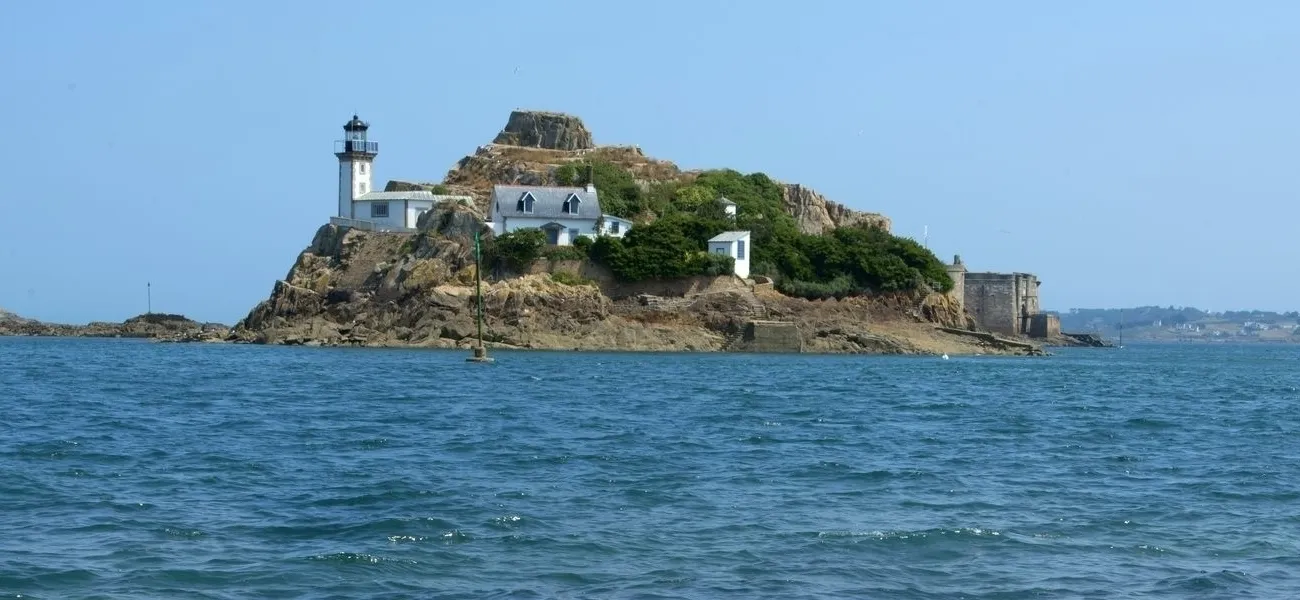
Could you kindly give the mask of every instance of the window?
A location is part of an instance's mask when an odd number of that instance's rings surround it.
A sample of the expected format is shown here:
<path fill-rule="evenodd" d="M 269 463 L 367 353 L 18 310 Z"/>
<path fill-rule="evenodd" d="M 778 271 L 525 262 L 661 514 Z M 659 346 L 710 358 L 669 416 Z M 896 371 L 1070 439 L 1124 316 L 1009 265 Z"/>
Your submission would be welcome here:
<path fill-rule="evenodd" d="M 531 193 L 525 192 L 523 196 L 522 195 L 517 204 L 517 211 L 524 213 L 533 213 L 535 201 Z"/>
<path fill-rule="evenodd" d="M 571 243 L 579 237 L 579 229 L 571 228 L 569 231 L 569 239 Z"/>
<path fill-rule="evenodd" d="M 367 171 L 367 163 L 362 162 L 361 164 L 360 162 L 360 173 L 364 175 Z"/>
<path fill-rule="evenodd" d="M 610 230 L 611 232 L 616 234 L 620 232 L 620 223 L 617 221 L 611 221 Z"/>
<path fill-rule="evenodd" d="M 371 218 L 387 218 L 389 215 L 389 207 L 388 203 L 379 203 L 371 203 Z"/>
<path fill-rule="evenodd" d="M 745 240 L 737 240 L 737 260 L 745 260 Z"/>
<path fill-rule="evenodd" d="M 360 182 L 359 185 L 359 190 L 361 194 L 363 194 L 367 193 L 367 186 L 366 182 Z"/>
<path fill-rule="evenodd" d="M 728 254 L 727 248 L 723 247 L 718 247 L 716 248 L 715 249 L 715 253 L 724 255 Z"/>
<path fill-rule="evenodd" d="M 562 208 L 562 211 L 567 214 L 578 215 L 581 200 L 575 194 L 571 194 L 565 201 Z"/>

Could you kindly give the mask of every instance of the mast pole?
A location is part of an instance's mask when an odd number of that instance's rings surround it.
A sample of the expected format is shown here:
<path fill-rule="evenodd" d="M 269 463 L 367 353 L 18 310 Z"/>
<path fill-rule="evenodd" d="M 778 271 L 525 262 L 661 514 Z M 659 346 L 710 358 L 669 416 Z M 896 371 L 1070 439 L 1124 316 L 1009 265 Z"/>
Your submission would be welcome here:
<path fill-rule="evenodd" d="M 475 233 L 476 287 L 477 307 L 478 344 L 481 349 L 483 345 L 483 305 L 481 291 L 481 260 L 480 237 L 480 233 L 477 229 Z"/>

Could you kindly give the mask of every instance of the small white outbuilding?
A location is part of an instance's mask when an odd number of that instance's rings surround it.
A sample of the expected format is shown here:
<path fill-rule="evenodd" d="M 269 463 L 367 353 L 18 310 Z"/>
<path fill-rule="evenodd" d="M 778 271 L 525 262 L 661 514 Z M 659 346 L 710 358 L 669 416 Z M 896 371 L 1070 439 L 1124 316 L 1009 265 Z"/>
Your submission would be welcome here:
<path fill-rule="evenodd" d="M 750 231 L 726 231 L 708 240 L 708 251 L 712 254 L 724 254 L 732 257 L 735 261 L 734 270 L 735 274 L 742 278 L 748 278 L 750 270 L 750 256 L 753 250 L 750 243 L 751 235 Z"/>

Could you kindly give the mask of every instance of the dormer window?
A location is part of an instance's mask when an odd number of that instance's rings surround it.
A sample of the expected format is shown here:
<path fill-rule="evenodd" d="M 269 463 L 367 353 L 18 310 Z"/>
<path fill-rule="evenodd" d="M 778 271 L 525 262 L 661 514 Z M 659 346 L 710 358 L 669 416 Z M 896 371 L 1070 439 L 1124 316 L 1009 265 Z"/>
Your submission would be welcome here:
<path fill-rule="evenodd" d="M 520 212 L 530 214 L 534 212 L 535 199 L 533 197 L 530 192 L 525 192 L 518 201 L 517 206 L 517 210 Z"/>
<path fill-rule="evenodd" d="M 565 201 L 562 208 L 562 212 L 566 214 L 578 215 L 581 201 L 576 194 L 571 194 Z"/>

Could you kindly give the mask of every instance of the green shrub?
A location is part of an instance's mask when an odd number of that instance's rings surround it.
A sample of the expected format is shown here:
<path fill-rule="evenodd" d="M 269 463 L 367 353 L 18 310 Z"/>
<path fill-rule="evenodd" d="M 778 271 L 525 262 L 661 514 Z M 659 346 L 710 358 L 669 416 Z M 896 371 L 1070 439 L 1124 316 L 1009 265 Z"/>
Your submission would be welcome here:
<path fill-rule="evenodd" d="M 602 212 L 630 219 L 632 207 L 640 205 L 642 191 L 631 172 L 617 164 L 602 160 L 593 160 L 569 163 L 558 167 L 554 172 L 554 178 L 560 186 L 583 186 L 590 182 L 587 177 L 587 167 L 591 168 L 597 190 Z"/>
<path fill-rule="evenodd" d="M 543 249 L 546 245 L 546 237 L 543 231 L 531 228 L 518 230 L 495 237 L 484 249 L 485 263 L 495 269 L 503 269 L 518 273 L 526 272 L 533 262 L 540 256 Z"/>
<path fill-rule="evenodd" d="M 588 258 L 588 253 L 576 246 L 557 246 L 545 249 L 541 254 L 546 258 L 553 261 L 576 260 L 583 260 Z"/>
<path fill-rule="evenodd" d="M 827 282 L 793 280 L 784 280 L 777 285 L 777 289 L 786 295 L 810 299 L 841 298 L 857 294 L 861 292 L 853 278 L 847 275 L 841 275 Z"/>
<path fill-rule="evenodd" d="M 594 238 L 587 236 L 579 236 L 573 243 L 573 247 L 581 251 L 584 257 L 589 256 L 591 247 L 594 243 Z"/>
<path fill-rule="evenodd" d="M 563 285 L 578 286 L 596 286 L 595 282 L 577 275 L 563 271 L 550 273 L 550 278 L 554 281 Z"/>
<path fill-rule="evenodd" d="M 714 276 L 725 275 L 734 273 L 735 265 L 735 260 L 732 256 L 724 254 L 708 253 L 703 253 L 699 259 L 699 274 L 709 276 Z"/>

